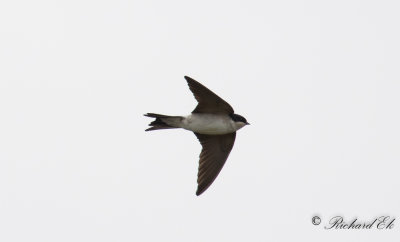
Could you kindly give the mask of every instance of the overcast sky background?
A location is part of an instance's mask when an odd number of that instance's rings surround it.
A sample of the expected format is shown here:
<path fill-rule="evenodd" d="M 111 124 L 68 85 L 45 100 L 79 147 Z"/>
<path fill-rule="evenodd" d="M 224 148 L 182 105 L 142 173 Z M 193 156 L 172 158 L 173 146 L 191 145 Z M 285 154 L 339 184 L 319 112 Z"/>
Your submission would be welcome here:
<path fill-rule="evenodd" d="M 398 1 L 199 1 L 0 1 L 0 241 L 175 241 L 397 241 L 400 236 L 400 127 L 400 72 L 400 5 Z M 198 160 L 201 147 L 193 134 L 184 130 L 144 131 L 151 120 L 142 113 L 153 112 L 175 115 L 189 114 L 197 104 L 187 86 L 184 74 L 195 78 L 230 103 L 237 113 L 247 118 L 251 125 L 240 130 L 228 161 L 214 184 L 200 197 L 195 196 Z M 357 217 L 360 222 L 369 222 L 382 215 L 396 217 L 395 226 L 390 230 L 324 230 L 330 217 L 342 215 L 347 222 Z M 317 227 L 310 222 L 313 215 L 319 215 L 323 222 Z"/>

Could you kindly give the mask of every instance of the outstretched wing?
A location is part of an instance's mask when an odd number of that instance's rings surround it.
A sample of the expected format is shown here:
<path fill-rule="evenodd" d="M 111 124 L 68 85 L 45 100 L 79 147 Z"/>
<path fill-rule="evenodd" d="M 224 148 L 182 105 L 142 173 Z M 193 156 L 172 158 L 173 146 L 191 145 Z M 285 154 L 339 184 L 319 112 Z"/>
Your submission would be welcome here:
<path fill-rule="evenodd" d="M 206 87 L 201 84 L 193 79 L 185 75 L 185 79 L 187 80 L 189 87 L 198 103 L 197 107 L 191 113 L 203 113 L 224 114 L 233 114 L 234 112 L 233 108 L 225 101 Z"/>
<path fill-rule="evenodd" d="M 198 187 L 196 193 L 197 196 L 203 193 L 214 181 L 220 172 L 226 161 L 233 147 L 235 140 L 236 132 L 223 135 L 207 135 L 195 133 L 203 148 L 200 154 L 200 158 L 198 172 L 198 181 L 197 179 Z"/>

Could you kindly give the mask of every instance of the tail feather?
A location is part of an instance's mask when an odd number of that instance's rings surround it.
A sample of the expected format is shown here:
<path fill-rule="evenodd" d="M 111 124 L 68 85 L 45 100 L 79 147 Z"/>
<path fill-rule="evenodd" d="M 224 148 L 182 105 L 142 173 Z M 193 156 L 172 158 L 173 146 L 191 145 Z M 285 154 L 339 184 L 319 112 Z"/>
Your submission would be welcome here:
<path fill-rule="evenodd" d="M 155 120 L 150 123 L 149 126 L 152 126 L 144 131 L 149 131 L 163 129 L 168 129 L 179 128 L 170 125 L 163 121 L 162 119 L 176 119 L 176 118 L 180 119 L 183 117 L 179 116 L 171 116 L 158 114 L 152 113 L 148 113 L 143 115 L 147 117 L 155 118 Z"/>

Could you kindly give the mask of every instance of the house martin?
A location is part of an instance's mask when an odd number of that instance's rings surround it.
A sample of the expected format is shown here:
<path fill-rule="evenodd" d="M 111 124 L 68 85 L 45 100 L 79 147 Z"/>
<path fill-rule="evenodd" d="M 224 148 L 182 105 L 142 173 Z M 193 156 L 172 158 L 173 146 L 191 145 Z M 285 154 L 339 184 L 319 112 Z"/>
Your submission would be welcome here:
<path fill-rule="evenodd" d="M 200 156 L 197 181 L 198 185 L 196 193 L 197 196 L 201 195 L 214 181 L 220 172 L 232 149 L 235 141 L 236 131 L 249 124 L 243 116 L 236 114 L 230 104 L 229 104 L 209 89 L 190 77 L 185 76 L 188 85 L 198 103 L 198 104 L 191 114 L 186 116 L 173 116 L 149 113 L 143 115 L 156 119 L 148 125 L 152 127 L 145 130 L 150 131 L 164 129 L 182 128 L 194 132 L 202 146 L 202 150 Z"/>

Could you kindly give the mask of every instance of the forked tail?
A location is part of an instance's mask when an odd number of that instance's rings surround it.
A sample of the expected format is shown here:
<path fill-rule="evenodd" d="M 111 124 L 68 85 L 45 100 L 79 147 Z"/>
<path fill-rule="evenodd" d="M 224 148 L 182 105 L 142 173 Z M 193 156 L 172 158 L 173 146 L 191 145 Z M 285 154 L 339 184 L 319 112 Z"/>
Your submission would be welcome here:
<path fill-rule="evenodd" d="M 183 117 L 179 116 L 171 116 L 158 114 L 152 113 L 148 113 L 143 115 L 147 117 L 155 118 L 155 120 L 149 124 L 150 128 L 149 128 L 144 131 L 149 131 L 162 129 L 166 129 L 179 128 L 179 124 Z"/>

